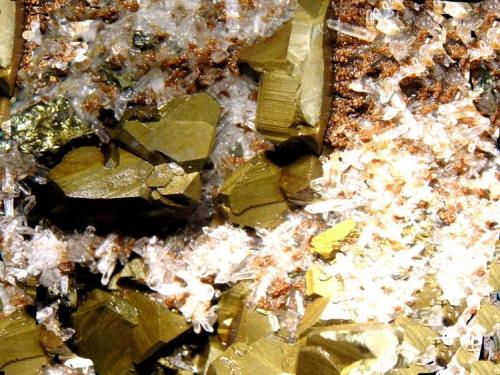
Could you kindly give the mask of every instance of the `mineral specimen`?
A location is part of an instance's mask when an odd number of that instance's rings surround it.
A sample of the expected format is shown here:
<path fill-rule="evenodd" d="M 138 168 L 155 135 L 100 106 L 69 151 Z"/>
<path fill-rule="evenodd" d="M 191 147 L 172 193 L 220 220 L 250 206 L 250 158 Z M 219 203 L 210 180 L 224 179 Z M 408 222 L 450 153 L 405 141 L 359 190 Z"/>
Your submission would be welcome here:
<path fill-rule="evenodd" d="M 68 101 L 62 97 L 46 103 L 39 103 L 21 113 L 14 114 L 11 119 L 11 139 L 19 145 L 19 149 L 23 152 L 37 154 L 47 151 L 54 151 L 65 144 L 72 140 L 92 133 L 91 127 L 79 120 Z"/>
<path fill-rule="evenodd" d="M 73 323 L 76 333 L 76 350 L 79 355 L 92 359 L 96 370 L 102 375 L 119 374 L 131 374 L 135 372 L 132 360 L 133 350 L 130 340 L 134 328 L 138 323 L 138 313 L 135 307 L 122 298 L 100 290 L 95 290 L 89 297 L 85 303 L 81 304 L 79 308 L 73 315 Z"/>
<path fill-rule="evenodd" d="M 25 2 L 24 52 L 13 99 L 0 98 L 1 137 L 0 168 L 0 336 L 29 304 L 39 325 L 26 315 L 31 337 L 3 334 L 0 351 L 21 360 L 0 365 L 7 373 L 83 374 L 130 373 L 292 374 L 495 374 L 498 370 L 499 272 L 498 207 L 498 8 L 496 0 L 464 3 L 441 1 L 302 0 L 202 1 L 32 1 Z M 16 63 L 11 57 L 8 78 L 0 72 L 5 96 L 11 96 Z M 334 148 L 319 152 L 331 98 L 333 106 L 325 142 Z M 12 3 L 0 2 L 0 19 L 12 10 Z M 8 55 L 16 44 L 7 40 Z"/>
<path fill-rule="evenodd" d="M 347 374 L 359 371 L 369 373 L 384 373 L 393 367 L 397 360 L 397 354 L 393 352 L 398 344 L 398 339 L 393 329 L 379 324 L 367 324 L 343 324 L 317 328 L 308 334 L 305 345 L 301 347 L 297 361 L 297 374 Z"/>
<path fill-rule="evenodd" d="M 142 362 L 163 346 L 191 328 L 181 316 L 171 312 L 147 296 L 135 291 L 127 291 L 112 293 L 95 290 L 73 315 L 74 326 L 76 331 L 76 346 L 78 354 L 91 358 L 97 371 L 101 374 L 118 374 L 137 373 L 134 364 Z"/>
<path fill-rule="evenodd" d="M 311 155 L 304 155 L 292 163 L 283 167 L 280 183 L 280 186 L 288 199 L 296 203 L 304 203 L 312 200 L 313 194 L 311 187 L 311 182 L 322 175 L 322 168 L 318 157 Z"/>
<path fill-rule="evenodd" d="M 91 199 L 110 199 L 140 197 L 148 198 L 149 190 L 145 180 L 153 171 L 153 166 L 141 159 L 123 150 L 119 150 L 119 165 L 115 168 L 106 168 L 104 164 L 104 156 L 97 147 L 86 146 L 75 149 L 66 154 L 61 162 L 49 172 L 49 176 L 62 190 L 68 197 Z"/>
<path fill-rule="evenodd" d="M 0 25 L 2 25 L 0 32 L 0 96 L 4 96 L 11 97 L 14 93 L 15 85 L 15 81 L 17 74 L 17 70 L 21 56 L 21 52 L 23 43 L 21 39 L 21 33 L 23 26 L 23 6 L 18 2 L 10 0 L 0 0 Z"/>
<path fill-rule="evenodd" d="M 277 143 L 292 139 L 300 138 L 315 152 L 321 152 L 323 135 L 327 124 L 330 102 L 329 94 L 330 87 L 328 58 L 330 45 L 326 20 L 330 7 L 330 0 L 300 0 L 292 20 L 284 26 L 271 38 L 242 51 L 240 57 L 255 69 L 262 72 L 260 83 L 256 119 L 257 130 L 263 134 L 270 140 Z"/>
<path fill-rule="evenodd" d="M 236 370 L 240 375 L 248 375 L 257 373 L 262 374 L 277 375 L 285 373 L 294 373 L 296 353 L 299 346 L 289 344 L 284 342 L 274 335 L 271 335 L 260 339 L 251 344 L 238 343 L 233 345 L 210 364 L 207 375 L 215 375 L 234 374 Z"/>
<path fill-rule="evenodd" d="M 134 327 L 132 335 L 133 347 L 133 351 L 132 356 L 134 363 L 141 363 L 153 354 L 160 348 L 190 329 L 191 325 L 187 323 L 181 315 L 171 312 L 164 306 L 159 303 L 154 301 L 146 295 L 135 291 L 127 291 L 124 299 L 137 309 L 138 317 L 138 324 Z"/>
<path fill-rule="evenodd" d="M 188 171 L 200 170 L 206 162 L 214 144 L 216 127 L 218 123 L 221 110 L 216 101 L 209 94 L 199 94 L 188 97 L 184 97 L 172 100 L 159 109 L 162 118 L 156 122 L 126 121 L 124 128 L 134 136 L 147 148 L 151 151 L 158 151 L 179 164 Z"/>
<path fill-rule="evenodd" d="M 223 211 L 232 223 L 253 227 L 272 227 L 278 225 L 288 207 L 284 194 L 280 191 L 280 184 L 281 172 L 279 167 L 275 165 L 262 153 L 255 157 L 235 170 L 224 182 L 217 199 L 220 203 Z"/>
<path fill-rule="evenodd" d="M 46 355 L 39 340 L 40 334 L 40 326 L 37 327 L 34 319 L 28 315 L 25 311 L 17 310 L 8 316 L 0 320 L 0 371 L 7 375 L 26 374 L 35 373 L 44 365 L 49 363 L 49 359 Z"/>
<path fill-rule="evenodd" d="M 323 257 L 327 259 L 331 257 L 333 252 L 338 249 L 339 243 L 344 240 L 355 230 L 356 224 L 353 220 L 346 220 L 342 222 L 337 224 L 331 228 L 313 237 L 311 240 L 312 251 L 316 252 Z"/>

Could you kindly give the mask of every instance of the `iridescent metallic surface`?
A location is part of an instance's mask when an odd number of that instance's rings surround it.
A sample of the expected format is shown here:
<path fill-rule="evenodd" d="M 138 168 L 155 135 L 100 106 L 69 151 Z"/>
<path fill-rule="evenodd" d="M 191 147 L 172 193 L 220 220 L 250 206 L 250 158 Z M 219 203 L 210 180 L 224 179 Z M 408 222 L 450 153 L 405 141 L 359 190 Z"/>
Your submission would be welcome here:
<path fill-rule="evenodd" d="M 18 144 L 21 151 L 27 153 L 37 154 L 48 151 L 54 151 L 74 139 L 93 133 L 90 126 L 80 121 L 74 112 L 69 102 L 63 98 L 59 98 L 50 102 L 37 104 L 23 112 L 13 115 L 11 119 L 11 139 Z"/>

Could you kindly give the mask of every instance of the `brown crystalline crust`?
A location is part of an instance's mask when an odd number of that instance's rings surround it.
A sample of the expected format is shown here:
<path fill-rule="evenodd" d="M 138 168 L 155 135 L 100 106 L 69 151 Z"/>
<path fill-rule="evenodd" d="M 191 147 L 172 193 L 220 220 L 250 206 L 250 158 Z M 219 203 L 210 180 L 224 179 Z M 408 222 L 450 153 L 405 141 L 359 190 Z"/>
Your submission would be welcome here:
<path fill-rule="evenodd" d="M 343 149 L 349 145 L 349 137 L 359 131 L 358 120 L 368 110 L 368 104 L 364 95 L 353 91 L 349 89 L 349 83 L 362 76 L 372 62 L 379 59 L 376 53 L 365 53 L 372 50 L 368 43 L 341 33 L 337 33 L 332 59 L 333 69 L 333 95 L 332 114 L 325 135 L 325 143 L 335 148 Z M 366 23 L 366 11 L 374 7 L 366 0 L 333 0 L 333 17 L 343 22 L 364 27 Z"/>
<path fill-rule="evenodd" d="M 356 142 L 370 142 L 373 136 L 386 130 L 393 124 L 380 120 L 380 114 L 375 113 L 375 109 L 367 95 L 351 90 L 348 85 L 362 77 L 381 79 L 392 76 L 406 61 L 397 61 L 384 45 L 377 43 L 369 43 L 341 33 L 336 33 L 335 47 L 332 54 L 333 76 L 333 97 L 332 112 L 325 136 L 325 143 L 336 149 L 346 149 Z M 498 55 L 492 62 L 480 58 L 471 62 L 468 49 L 452 27 L 446 24 L 447 39 L 444 48 L 446 53 L 434 58 L 434 67 L 429 68 L 426 74 L 418 77 L 410 76 L 400 81 L 400 87 L 407 105 L 413 106 L 415 112 L 423 115 L 433 112 L 441 104 L 448 103 L 460 96 L 469 83 L 473 88 L 480 83 L 485 71 L 489 75 L 494 87 L 485 89 L 485 94 L 475 102 L 476 107 L 483 116 L 488 117 L 494 126 L 499 127 L 499 109 L 486 94 L 500 91 L 499 70 L 500 63 Z M 403 19 L 408 16 L 407 25 L 411 25 L 411 33 L 416 38 L 411 46 L 412 50 L 420 48 L 431 35 L 425 26 L 430 20 L 425 10 L 433 10 L 434 3 L 425 1 L 421 6 L 412 1 L 405 0 L 406 16 L 398 11 L 398 16 Z M 362 27 L 366 27 L 367 12 L 377 8 L 377 2 L 366 0 L 333 0 L 333 18 L 344 23 Z M 495 19 L 494 13 L 487 6 L 480 5 L 473 10 L 483 21 L 482 27 L 487 29 Z M 374 125 L 368 129 L 361 127 L 363 120 L 370 120 Z M 470 83 L 461 78 L 470 70 Z M 471 42 L 470 47 L 477 47 L 477 40 Z"/>

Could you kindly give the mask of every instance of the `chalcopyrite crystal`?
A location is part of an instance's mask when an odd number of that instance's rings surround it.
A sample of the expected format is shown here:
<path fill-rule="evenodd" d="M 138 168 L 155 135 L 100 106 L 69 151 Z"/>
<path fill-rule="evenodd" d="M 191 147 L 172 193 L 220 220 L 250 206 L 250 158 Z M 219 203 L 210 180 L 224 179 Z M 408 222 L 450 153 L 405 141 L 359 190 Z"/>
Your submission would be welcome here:
<path fill-rule="evenodd" d="M 500 299 L 499 60 L 499 1 L 241 0 L 30 0 L 0 0 L 0 373 L 57 375 L 192 374 L 227 375 L 391 374 L 500 375 Z"/>

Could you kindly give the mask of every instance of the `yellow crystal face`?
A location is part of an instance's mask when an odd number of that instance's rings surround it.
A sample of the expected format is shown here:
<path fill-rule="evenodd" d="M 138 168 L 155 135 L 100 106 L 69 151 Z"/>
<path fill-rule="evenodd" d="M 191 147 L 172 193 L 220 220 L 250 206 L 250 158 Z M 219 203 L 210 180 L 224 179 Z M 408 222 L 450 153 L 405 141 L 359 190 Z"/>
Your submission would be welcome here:
<path fill-rule="evenodd" d="M 281 173 L 280 168 L 267 159 L 263 153 L 255 157 L 246 163 L 236 168 L 233 172 L 225 181 L 216 200 L 221 203 L 223 212 L 227 215 L 230 221 L 237 224 L 254 227 L 269 227 L 276 226 L 281 220 L 283 213 L 287 210 L 288 206 L 284 195 L 280 189 L 280 183 Z"/>
<path fill-rule="evenodd" d="M 160 109 L 161 119 L 155 122 L 126 121 L 124 128 L 150 151 L 157 151 L 184 167 L 187 171 L 200 170 L 206 162 L 214 144 L 216 127 L 220 116 L 220 107 L 210 95 L 204 93 L 172 100 Z"/>
<path fill-rule="evenodd" d="M 355 230 L 356 224 L 353 220 L 346 220 L 342 222 L 337 224 L 331 228 L 317 235 L 312 238 L 311 243 L 312 250 L 320 255 L 325 258 L 330 258 L 335 250 L 339 243 L 344 240 Z"/>
<path fill-rule="evenodd" d="M 79 355 L 92 359 L 96 370 L 99 374 L 120 375 L 138 373 L 133 363 L 137 364 L 145 360 L 166 344 L 188 330 L 190 326 L 183 317 L 170 311 L 160 304 L 141 293 L 133 291 L 124 291 L 120 293 L 110 293 L 95 289 L 73 315 L 73 321 L 76 332 L 76 348 Z"/>
<path fill-rule="evenodd" d="M 159 303 L 154 301 L 145 294 L 133 291 L 127 291 L 124 298 L 137 309 L 138 315 L 138 324 L 134 327 L 132 336 L 134 348 L 132 356 L 134 363 L 140 363 L 148 358 L 160 348 L 190 329 L 191 325 L 187 323 L 183 316 L 170 311 Z"/>
<path fill-rule="evenodd" d="M 376 357 L 367 345 L 367 341 L 373 341 L 378 340 L 382 344 L 387 333 L 375 326 L 371 327 L 366 324 L 339 324 L 314 329 L 306 336 L 305 343 L 301 348 L 298 356 L 296 372 L 297 375 L 315 374 L 348 374 L 347 369 L 358 366 L 361 362 L 365 363 L 372 360 Z"/>
<path fill-rule="evenodd" d="M 11 119 L 12 133 L 11 139 L 19 145 L 19 148 L 22 152 L 36 154 L 51 150 L 56 150 L 61 146 L 76 138 L 93 133 L 92 129 L 87 125 L 81 122 L 73 112 L 70 103 L 62 97 L 51 102 L 38 104 L 21 113 L 13 115 Z"/>
<path fill-rule="evenodd" d="M 242 50 L 240 58 L 262 73 L 259 89 L 256 119 L 257 130 L 273 142 L 277 143 L 297 138 L 302 139 L 315 152 L 320 153 L 330 105 L 328 96 L 330 77 L 329 65 L 325 63 L 329 47 L 325 22 L 331 2 L 327 0 L 315 1 L 299 1 L 293 19 L 269 39 Z"/>
<path fill-rule="evenodd" d="M 314 266 L 309 268 L 306 274 L 306 294 L 310 296 L 320 296 L 330 298 L 334 295 L 335 279 L 325 274 L 320 268 Z"/>
<path fill-rule="evenodd" d="M 62 190 L 68 197 L 91 199 L 109 199 L 143 197 L 148 190 L 146 179 L 154 169 L 152 165 L 122 149 L 118 150 L 120 154 L 119 165 L 115 168 L 104 168 L 104 156 L 97 147 L 88 146 L 75 149 L 66 154 L 61 162 L 49 172 L 49 176 Z"/>
<path fill-rule="evenodd" d="M 274 335 L 266 336 L 251 344 L 237 343 L 232 346 L 210 364 L 207 375 L 229 375 L 237 373 L 243 375 L 265 374 L 276 375 L 287 373 L 294 373 L 296 362 L 296 354 L 299 346 L 290 344 L 284 342 Z"/>
<path fill-rule="evenodd" d="M 40 342 L 40 327 L 36 325 L 36 321 L 24 311 L 18 310 L 8 316 L 0 320 L 0 372 L 10 375 L 25 374 L 33 374 L 40 370 L 41 367 L 50 361 L 47 357 Z"/>
<path fill-rule="evenodd" d="M 24 43 L 21 37 L 21 31 L 23 27 L 23 8 L 20 2 L 9 0 L 0 0 L 0 90 L 0 96 L 10 97 L 14 94 L 15 80 L 17 73 L 17 69 L 21 56 L 21 51 Z"/>
<path fill-rule="evenodd" d="M 322 176 L 322 165 L 317 156 L 313 155 L 305 155 L 289 165 L 282 168 L 282 174 L 280 182 L 280 186 L 287 198 L 295 202 L 301 203 L 310 201 L 313 197 L 313 193 L 310 187 L 311 181 Z"/>

